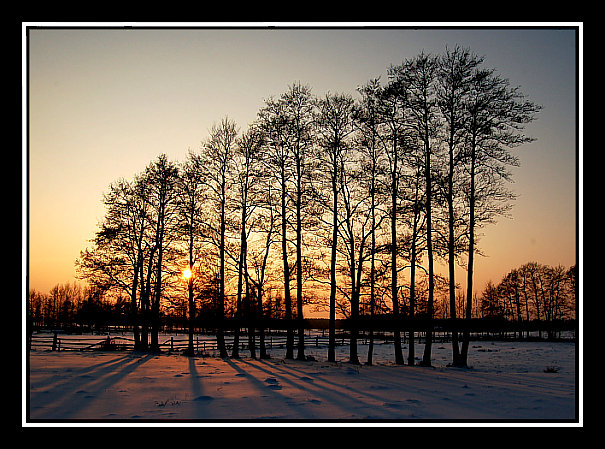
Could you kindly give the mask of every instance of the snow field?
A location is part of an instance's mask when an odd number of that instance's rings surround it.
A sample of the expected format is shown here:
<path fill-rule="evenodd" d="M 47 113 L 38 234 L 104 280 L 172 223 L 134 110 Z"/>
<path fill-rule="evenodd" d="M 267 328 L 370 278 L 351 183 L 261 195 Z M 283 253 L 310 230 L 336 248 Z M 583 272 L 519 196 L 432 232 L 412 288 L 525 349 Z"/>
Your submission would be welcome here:
<path fill-rule="evenodd" d="M 236 421 L 257 424 L 276 422 L 320 422 L 341 423 L 356 420 L 400 423 L 427 422 L 530 422 L 534 420 L 577 423 L 575 343 L 556 342 L 471 342 L 470 369 L 450 368 L 451 347 L 447 344 L 433 345 L 433 368 L 393 365 L 392 345 L 375 345 L 374 366 L 348 364 L 348 346 L 337 346 L 337 363 L 328 363 L 326 348 L 308 347 L 305 354 L 316 359 L 307 361 L 284 360 L 284 350 L 273 348 L 269 360 L 251 359 L 245 350 L 239 359 L 221 359 L 215 352 L 190 358 L 174 353 L 151 354 L 128 351 L 103 352 L 60 351 L 30 351 L 29 356 L 27 423 L 77 423 L 83 419 L 110 425 L 117 422 L 214 423 Z M 367 345 L 359 345 L 360 362 L 366 362 Z M 423 344 L 416 344 L 416 355 L 422 357 Z"/>

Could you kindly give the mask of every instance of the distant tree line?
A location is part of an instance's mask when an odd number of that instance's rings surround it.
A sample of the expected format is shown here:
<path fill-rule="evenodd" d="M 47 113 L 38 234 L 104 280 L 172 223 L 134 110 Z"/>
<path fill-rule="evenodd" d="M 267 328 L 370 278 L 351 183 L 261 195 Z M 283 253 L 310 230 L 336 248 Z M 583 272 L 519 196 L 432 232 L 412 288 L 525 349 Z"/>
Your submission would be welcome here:
<path fill-rule="evenodd" d="M 532 261 L 508 272 L 498 284 L 489 281 L 480 295 L 474 297 L 472 319 L 484 319 L 491 323 L 495 320 L 504 320 L 518 325 L 500 327 L 529 336 L 530 331 L 537 332 L 539 339 L 543 337 L 542 328 L 549 339 L 565 326 L 549 326 L 550 323 L 573 322 L 576 316 L 577 267 L 549 266 Z M 107 295 L 97 288 L 66 282 L 52 287 L 48 293 L 43 293 L 31 288 L 28 295 L 27 321 L 32 330 L 51 329 L 71 332 L 88 331 L 103 331 L 112 326 L 130 327 L 130 306 L 127 297 Z M 164 326 L 182 328 L 188 324 L 188 308 L 187 301 L 172 300 L 172 306 L 162 308 L 161 319 Z M 263 313 L 267 323 L 277 323 L 283 314 L 279 296 L 268 294 L 263 305 Z M 443 320 L 450 316 L 447 298 L 447 288 L 437 288 L 436 318 Z M 201 311 L 195 323 L 197 327 L 204 327 L 212 306 L 211 302 L 198 300 Z M 417 303 L 417 317 L 426 317 L 426 294 L 419 296 Z M 409 296 L 403 296 L 401 308 L 403 317 L 409 317 Z M 464 308 L 464 299 L 459 291 L 456 301 L 457 313 L 461 315 Z M 374 317 L 389 318 L 389 310 L 385 308 Z M 366 303 L 359 313 L 364 318 L 370 317 Z M 233 311 L 228 309 L 226 316 L 234 316 Z M 424 286 L 418 285 L 419 290 L 426 293 Z M 446 280 L 439 278 L 442 286 L 446 285 Z"/>
<path fill-rule="evenodd" d="M 490 318 L 503 318 L 521 324 L 529 324 L 534 321 L 549 323 L 565 320 L 572 320 L 576 318 L 577 267 L 549 266 L 534 262 L 530 262 L 510 271 L 496 286 L 489 281 L 480 297 L 478 311 L 481 317 Z M 548 338 L 552 338 L 556 328 L 547 327 Z M 540 339 L 542 336 L 542 330 L 538 325 L 537 329 Z M 530 327 L 528 325 L 525 334 L 529 336 Z"/>
<path fill-rule="evenodd" d="M 78 331 L 83 329 L 98 330 L 110 323 L 114 325 L 127 324 L 128 303 L 122 298 L 105 298 L 101 291 L 92 287 L 84 287 L 76 283 L 67 283 L 54 285 L 47 294 L 32 289 L 28 293 L 28 324 L 31 331 L 38 329 L 47 329 L 71 331 Z"/>
<path fill-rule="evenodd" d="M 508 212 L 514 197 L 507 187 L 511 167 L 519 164 L 511 149 L 533 140 L 522 131 L 540 109 L 493 69 L 483 67 L 484 59 L 459 46 L 435 56 L 423 53 L 388 68 L 388 80 L 373 79 L 357 89 L 357 99 L 346 93 L 329 93 L 317 98 L 309 86 L 295 83 L 279 96 L 266 99 L 255 120 L 243 133 L 227 116 L 213 126 L 197 151 L 189 150 L 185 161 L 173 162 L 161 154 L 134 178 L 113 181 L 103 198 L 107 210 L 90 247 L 82 251 L 76 263 L 79 276 L 104 297 L 119 297 L 133 329 L 136 349 L 157 350 L 161 317 L 170 312 L 186 314 L 190 324 L 189 353 L 193 354 L 193 325 L 200 316 L 213 318 L 221 357 L 228 357 L 224 336 L 227 320 L 241 320 L 252 343 L 259 332 L 261 357 L 267 356 L 262 346 L 262 318 L 273 316 L 289 322 L 286 357 L 304 360 L 304 306 L 327 310 L 330 322 L 328 360 L 334 360 L 336 314 L 347 317 L 351 324 L 350 362 L 358 363 L 356 322 L 363 317 L 388 314 L 394 318 L 434 318 L 440 304 L 436 295 L 446 295 L 448 315 L 453 320 L 471 320 L 473 313 L 473 268 L 480 228 Z M 452 364 L 466 366 L 469 342 L 468 330 L 452 333 Z M 459 308 L 460 289 L 454 277 L 456 263 L 467 268 L 467 291 Z M 422 365 L 431 365 L 432 326 L 427 328 Z M 395 363 L 404 364 L 400 331 L 394 331 Z M 438 259 L 448 264 L 448 277 L 437 276 L 433 266 Z M 409 334 L 407 363 L 415 364 L 414 333 Z M 239 356 L 239 335 L 236 328 L 232 357 Z M 250 345 L 251 356 L 256 357 L 255 344 Z M 372 364 L 372 344 L 366 362 Z M 546 309 L 540 301 L 540 311 L 545 318 Z"/>

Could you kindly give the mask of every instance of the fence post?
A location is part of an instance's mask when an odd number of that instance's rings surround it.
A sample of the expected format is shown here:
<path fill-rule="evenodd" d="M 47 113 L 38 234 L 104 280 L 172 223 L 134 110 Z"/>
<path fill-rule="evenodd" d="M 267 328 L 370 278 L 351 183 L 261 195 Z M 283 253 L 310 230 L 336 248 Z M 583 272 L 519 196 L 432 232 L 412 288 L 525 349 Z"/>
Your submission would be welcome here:
<path fill-rule="evenodd" d="M 56 351 L 57 349 L 57 334 L 55 331 L 53 334 L 53 338 L 52 351 Z"/>
<path fill-rule="evenodd" d="M 171 335 L 170 346 L 170 350 L 172 353 L 173 349 L 173 338 Z"/>

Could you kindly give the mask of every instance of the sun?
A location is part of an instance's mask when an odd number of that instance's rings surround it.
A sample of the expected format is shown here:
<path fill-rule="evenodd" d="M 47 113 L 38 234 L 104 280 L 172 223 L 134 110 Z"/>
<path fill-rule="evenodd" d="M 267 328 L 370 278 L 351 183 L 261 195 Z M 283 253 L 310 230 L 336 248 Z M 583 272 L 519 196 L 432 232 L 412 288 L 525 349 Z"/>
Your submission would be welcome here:
<path fill-rule="evenodd" d="M 191 270 L 189 268 L 185 268 L 187 269 L 183 270 L 183 277 L 188 280 L 189 279 L 191 278 L 192 274 Z"/>

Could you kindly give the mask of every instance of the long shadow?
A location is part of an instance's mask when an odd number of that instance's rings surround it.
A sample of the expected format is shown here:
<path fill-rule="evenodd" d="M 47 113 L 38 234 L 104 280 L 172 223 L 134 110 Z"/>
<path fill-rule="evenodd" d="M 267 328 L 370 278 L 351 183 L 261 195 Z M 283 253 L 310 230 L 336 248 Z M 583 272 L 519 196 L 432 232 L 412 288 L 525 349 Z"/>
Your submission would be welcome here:
<path fill-rule="evenodd" d="M 261 381 L 250 372 L 243 369 L 231 360 L 225 360 L 236 371 L 240 374 L 245 375 L 248 380 L 255 385 L 262 396 L 267 396 L 269 394 L 278 401 L 280 402 L 285 400 L 287 405 L 291 407 L 304 405 L 304 403 L 294 402 L 290 402 L 291 398 L 286 394 L 280 392 L 282 388 L 280 380 L 273 381 L 275 374 L 273 371 L 257 366 L 250 362 L 243 359 L 238 359 L 238 361 L 249 366 L 253 369 L 264 372 L 271 376 L 266 381 Z M 296 408 L 296 413 L 301 416 L 299 419 L 309 419 L 314 418 L 314 412 L 311 410 L 306 410 L 303 408 Z M 296 383 L 284 377 L 282 380 L 286 383 L 299 387 Z M 267 400 L 271 403 L 271 398 Z"/>
<path fill-rule="evenodd" d="M 258 387 L 258 391 L 262 393 L 266 392 L 270 392 L 276 396 L 284 396 L 276 389 L 272 389 L 267 387 L 267 383 L 257 379 L 257 378 L 247 371 L 243 369 L 239 366 L 233 361 L 229 359 L 225 359 L 225 362 L 231 366 L 239 374 L 243 375 L 255 385 Z M 241 358 L 237 361 L 254 367 L 251 363 L 245 361 L 245 360 Z"/>
<path fill-rule="evenodd" d="M 58 379 L 53 383 L 48 383 L 48 378 L 41 381 L 35 382 L 30 381 L 29 387 L 34 390 L 41 387 L 46 387 L 46 389 L 54 388 L 62 384 L 68 383 L 73 380 L 73 375 L 86 376 L 88 372 L 93 372 L 104 366 L 109 367 L 113 367 L 118 366 L 133 358 L 132 354 L 126 354 L 119 358 L 112 358 L 106 361 L 101 362 L 81 368 L 73 368 L 67 367 L 65 371 L 58 374 L 63 375 L 67 373 L 72 375 L 66 379 L 63 377 Z M 77 353 L 83 357 L 94 357 L 99 355 L 99 352 L 93 355 L 89 353 Z M 57 356 L 61 356 L 63 354 L 57 354 Z"/>
<path fill-rule="evenodd" d="M 134 371 L 144 363 L 155 357 L 155 354 L 145 354 L 140 357 L 130 355 L 119 358 L 112 363 L 105 362 L 86 369 L 74 372 L 74 376 L 59 385 L 55 385 L 41 392 L 30 392 L 30 419 L 61 420 L 79 419 L 78 414 L 89 405 L 106 390 Z M 115 372 L 116 368 L 120 371 Z"/>
<path fill-rule="evenodd" d="M 493 410 L 493 403 L 488 403 L 485 397 L 478 401 L 475 397 L 485 391 L 480 384 L 472 383 L 471 379 L 443 374 L 443 378 L 448 380 L 450 384 L 443 384 L 439 381 L 439 377 L 435 377 L 436 384 L 426 384 L 426 379 L 423 374 L 427 368 L 417 366 L 393 367 L 388 377 L 381 376 L 372 378 L 372 383 L 373 393 L 346 385 L 347 392 L 361 395 L 365 398 L 383 402 L 385 411 L 391 416 L 374 417 L 379 419 L 396 420 L 414 420 L 420 412 L 423 419 L 439 419 L 448 410 L 452 410 L 450 415 L 445 419 L 463 419 L 467 416 L 474 417 L 485 413 L 490 417 Z M 436 415 L 430 408 L 425 408 L 425 403 L 433 403 L 444 401 Z M 321 382 L 334 387 L 342 389 L 344 385 L 321 377 Z M 395 399 L 389 396 L 389 392 L 405 392 L 406 398 Z M 354 368 L 344 365 L 347 371 L 342 373 L 346 376 L 350 374 L 355 379 Z M 287 368 L 305 375 L 309 374 L 288 363 Z M 284 367 L 275 366 L 283 372 L 288 372 Z M 383 391 L 384 395 L 376 395 L 377 391 Z M 326 391 L 330 390 L 329 386 L 323 385 Z M 363 370 L 371 370 L 371 367 L 364 367 Z M 489 378 L 486 374 L 480 378 Z M 487 397 L 492 398 L 491 392 Z M 402 377 L 404 371 L 407 375 Z M 478 380 L 474 375 L 473 380 Z M 470 388 L 466 383 L 471 383 Z"/>
<path fill-rule="evenodd" d="M 401 387 L 397 382 L 381 381 L 377 379 L 371 379 L 376 384 L 375 388 L 376 392 L 371 392 L 352 387 L 347 383 L 338 383 L 326 378 L 319 372 L 320 377 L 316 378 L 310 377 L 308 373 L 290 363 L 286 367 L 275 365 L 270 365 L 275 369 L 280 371 L 285 374 L 292 375 L 295 371 L 300 377 L 300 378 L 315 388 L 318 394 L 325 398 L 330 397 L 335 404 L 339 404 L 341 408 L 347 411 L 352 412 L 365 406 L 371 408 L 375 408 L 376 404 L 368 403 L 368 399 L 398 408 L 401 406 L 402 410 L 391 410 L 392 413 L 387 413 L 383 416 L 375 418 L 389 419 L 393 418 L 400 419 L 402 412 L 406 410 L 406 404 L 390 403 L 388 395 L 388 390 L 397 390 Z M 346 370 L 342 373 L 344 378 L 350 375 L 353 381 L 359 374 L 358 369 L 365 369 L 355 365 L 351 365 L 344 363 L 337 366 Z M 351 407 L 343 406 L 344 400 L 351 404 Z M 375 394 L 380 390 L 384 391 L 385 395 Z"/>
<path fill-rule="evenodd" d="M 360 408 L 360 401 L 356 398 L 351 397 L 341 391 L 337 391 L 325 386 L 319 385 L 311 378 L 305 375 L 299 377 L 298 382 L 288 377 L 296 374 L 280 366 L 268 362 L 260 359 L 259 363 L 265 365 L 264 367 L 255 365 L 242 359 L 241 361 L 251 366 L 272 376 L 276 376 L 276 371 L 279 371 L 279 379 L 286 384 L 289 384 L 301 390 L 309 397 L 308 401 L 319 405 L 324 400 L 328 400 L 332 404 L 338 407 L 345 412 L 353 414 L 356 408 Z M 304 410 L 307 419 L 317 419 L 316 414 L 311 410 Z M 339 389 L 342 390 L 342 385 L 332 384 Z M 300 403 L 293 403 L 290 405 L 303 405 Z M 322 399 L 317 399 L 313 396 L 319 396 Z M 291 364 L 285 366 L 292 368 Z M 322 378 L 321 382 L 326 382 Z M 303 408 L 298 410 L 302 412 Z"/>
<path fill-rule="evenodd" d="M 192 396 L 192 401 L 195 416 L 191 417 L 191 419 L 212 419 L 208 412 L 209 404 L 216 399 L 209 395 L 203 395 L 204 391 L 195 363 L 195 357 L 189 357 L 189 369 L 191 386 Z"/>

